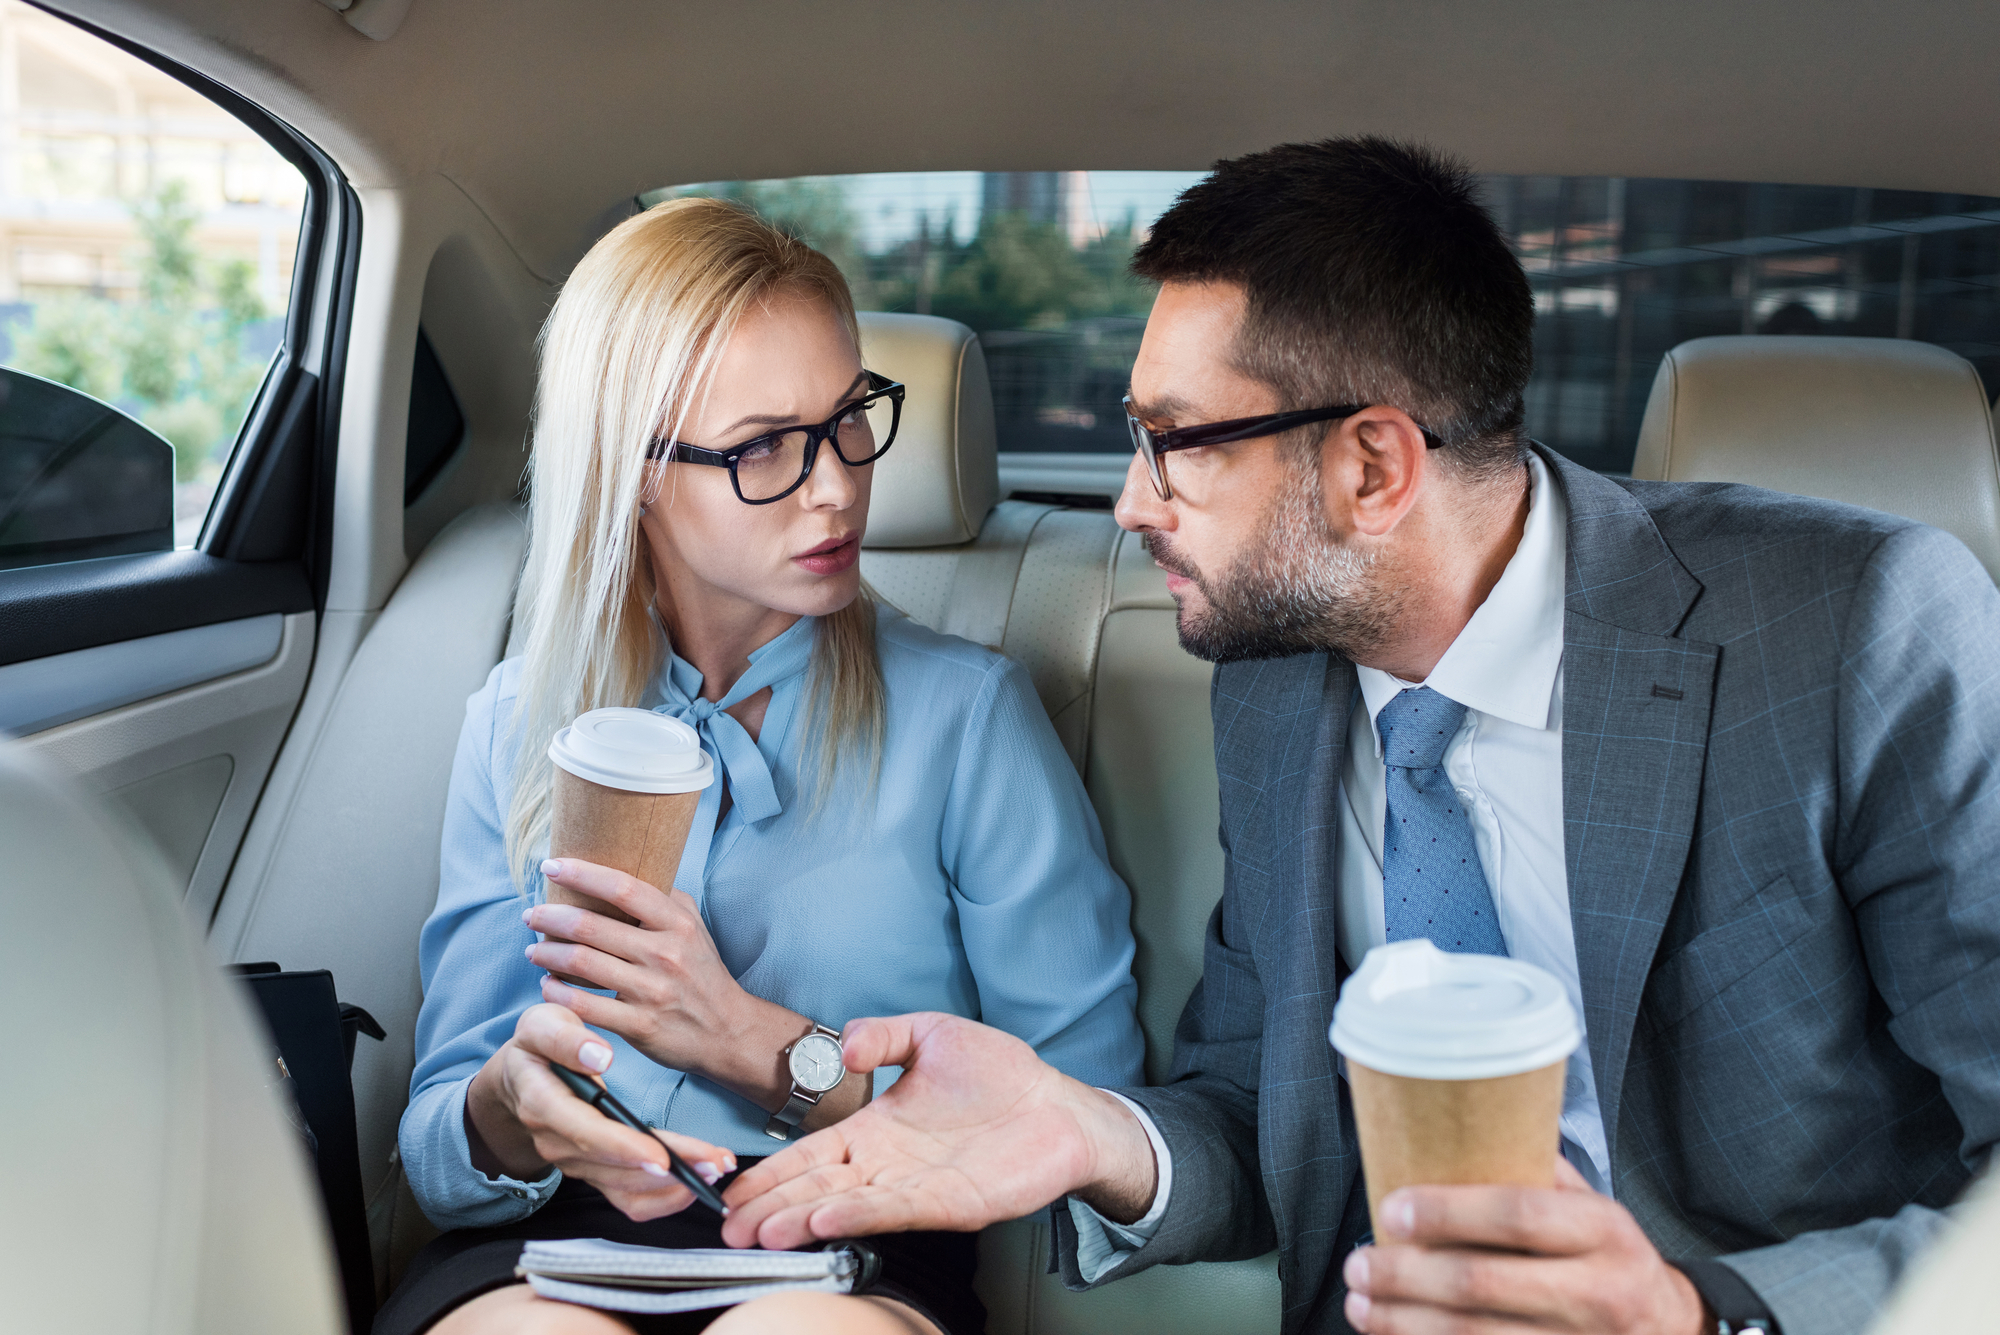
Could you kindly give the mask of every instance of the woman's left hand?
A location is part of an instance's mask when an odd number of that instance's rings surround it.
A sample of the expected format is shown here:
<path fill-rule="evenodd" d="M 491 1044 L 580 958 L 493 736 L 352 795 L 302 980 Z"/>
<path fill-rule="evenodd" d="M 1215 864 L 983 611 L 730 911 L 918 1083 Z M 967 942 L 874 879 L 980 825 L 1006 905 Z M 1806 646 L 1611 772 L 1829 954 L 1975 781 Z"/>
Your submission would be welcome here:
<path fill-rule="evenodd" d="M 812 1026 L 806 1018 L 745 991 L 725 966 L 692 897 L 676 888 L 663 891 L 622 872 L 572 858 L 546 861 L 543 875 L 567 891 L 592 897 L 636 920 L 634 926 L 573 905 L 539 904 L 522 915 L 531 929 L 562 939 L 530 946 L 527 957 L 540 968 L 587 980 L 618 995 L 606 998 L 546 976 L 541 982 L 543 998 L 568 1008 L 589 1025 L 620 1035 L 653 1061 L 673 1069 L 699 1073 L 769 1110 L 783 1106 L 791 1088 L 782 1053 Z M 868 1081 L 851 1077 L 852 1089 L 824 1098 L 805 1123 L 809 1130 L 850 1114 L 867 1099 Z"/>

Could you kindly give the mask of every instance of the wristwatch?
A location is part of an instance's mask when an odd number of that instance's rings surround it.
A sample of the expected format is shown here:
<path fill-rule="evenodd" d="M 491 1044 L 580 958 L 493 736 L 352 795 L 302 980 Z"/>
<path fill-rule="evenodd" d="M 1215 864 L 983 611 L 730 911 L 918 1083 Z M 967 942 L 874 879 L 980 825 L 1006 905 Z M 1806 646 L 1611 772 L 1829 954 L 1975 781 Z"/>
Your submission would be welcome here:
<path fill-rule="evenodd" d="M 783 1051 L 793 1082 L 787 1102 L 768 1119 L 764 1132 L 775 1139 L 786 1140 L 823 1095 L 836 1088 L 847 1074 L 843 1063 L 839 1032 L 815 1023 L 811 1030 Z"/>
<path fill-rule="evenodd" d="M 1686 1276 L 1702 1300 L 1705 1308 L 1704 1320 L 1713 1319 L 1713 1335 L 1748 1335 L 1752 1332 L 1780 1335 L 1778 1323 L 1756 1292 L 1738 1273 L 1723 1263 L 1708 1259 L 1668 1262 Z"/>

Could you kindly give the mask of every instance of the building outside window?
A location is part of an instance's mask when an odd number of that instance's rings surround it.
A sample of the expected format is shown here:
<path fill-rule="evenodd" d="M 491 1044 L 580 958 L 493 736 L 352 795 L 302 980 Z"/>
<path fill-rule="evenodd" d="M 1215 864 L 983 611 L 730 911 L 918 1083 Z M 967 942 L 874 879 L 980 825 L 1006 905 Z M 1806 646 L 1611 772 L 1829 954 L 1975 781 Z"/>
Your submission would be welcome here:
<path fill-rule="evenodd" d="M 301 175 L 252 131 L 187 86 L 106 41 L 18 0 L 0 0 L 0 365 L 80 390 L 125 412 L 173 446 L 175 546 L 193 543 L 234 440 L 281 336 L 305 193 Z M 8 492 L 7 458 L 0 458 L 0 494 Z"/>
<path fill-rule="evenodd" d="M 1664 352 L 1686 339 L 1717 334 L 1827 334 L 1924 339 L 1966 356 L 1984 378 L 1989 398 L 2000 389 L 2000 200 L 1955 194 L 1679 180 L 1490 176 L 1482 181 L 1486 201 L 1523 260 L 1536 300 L 1536 371 L 1527 396 L 1529 433 L 1578 462 L 1612 473 L 1629 469 L 1648 392 Z M 641 204 L 691 192 L 737 198 L 825 249 L 844 268 L 862 308 L 933 313 L 959 319 L 980 331 L 993 379 L 1002 451 L 1122 452 L 1130 448 L 1119 407 L 1153 293 L 1124 268 L 1153 221 L 1200 172 L 1070 172 L 913 173 L 702 184 L 652 192 Z"/>

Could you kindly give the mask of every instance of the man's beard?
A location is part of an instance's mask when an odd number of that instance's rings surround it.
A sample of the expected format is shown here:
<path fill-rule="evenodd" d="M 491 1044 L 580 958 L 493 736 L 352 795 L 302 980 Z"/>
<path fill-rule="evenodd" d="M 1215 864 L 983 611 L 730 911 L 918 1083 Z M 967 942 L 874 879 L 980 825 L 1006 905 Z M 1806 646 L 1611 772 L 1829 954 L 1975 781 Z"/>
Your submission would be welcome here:
<path fill-rule="evenodd" d="M 1147 549 L 1161 567 L 1196 584 L 1208 606 L 1199 613 L 1182 604 L 1176 621 L 1179 640 L 1186 652 L 1215 663 L 1274 658 L 1330 650 L 1351 658 L 1382 642 L 1397 618 L 1401 599 L 1381 586 L 1376 573 L 1379 553 L 1359 551 L 1341 542 L 1328 525 L 1319 501 L 1321 489 L 1316 465 L 1295 467 L 1258 527 L 1265 537 L 1220 577 L 1205 577 L 1174 548 L 1171 537 L 1158 531 L 1146 535 Z"/>

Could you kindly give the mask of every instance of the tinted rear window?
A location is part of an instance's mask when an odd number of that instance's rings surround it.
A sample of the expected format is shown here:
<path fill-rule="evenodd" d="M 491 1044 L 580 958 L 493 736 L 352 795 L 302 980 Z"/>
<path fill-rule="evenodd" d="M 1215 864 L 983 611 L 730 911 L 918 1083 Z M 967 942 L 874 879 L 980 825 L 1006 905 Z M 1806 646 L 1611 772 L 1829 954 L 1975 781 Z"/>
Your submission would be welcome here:
<path fill-rule="evenodd" d="M 1628 469 L 1651 381 L 1665 351 L 1688 339 L 1717 334 L 1788 333 L 1914 338 L 1939 344 L 1970 360 L 1993 395 L 2000 387 L 2000 199 L 1956 194 L 1658 179 L 1492 176 L 1483 179 L 1487 201 L 1523 260 L 1536 296 L 1535 375 L 1526 396 L 1530 433 L 1578 462 L 1609 472 Z M 701 184 L 651 192 L 643 204 L 682 194 L 713 194 L 742 200 L 826 251 L 845 271 L 862 309 L 925 312 L 957 318 L 981 332 L 992 375 L 1003 452 L 1122 452 L 1129 449 L 1120 405 L 1152 293 L 1124 267 L 1151 223 L 1200 172 L 1047 172 L 1043 173 L 908 173 Z"/>

